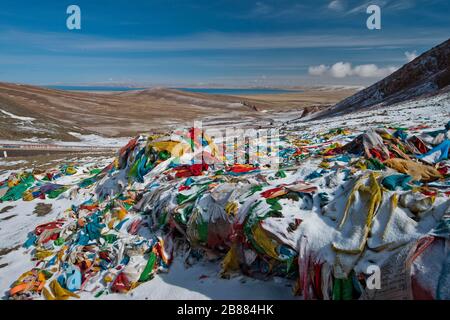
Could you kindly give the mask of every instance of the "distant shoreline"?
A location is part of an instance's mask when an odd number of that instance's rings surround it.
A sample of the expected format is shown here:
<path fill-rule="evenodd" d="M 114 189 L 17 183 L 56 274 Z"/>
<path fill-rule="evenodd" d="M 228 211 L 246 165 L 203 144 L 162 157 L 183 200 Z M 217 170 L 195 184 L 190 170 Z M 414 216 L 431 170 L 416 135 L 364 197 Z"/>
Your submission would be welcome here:
<path fill-rule="evenodd" d="M 208 94 L 234 95 L 250 95 L 271 94 L 279 94 L 294 93 L 298 93 L 305 92 L 302 90 L 295 90 L 272 88 L 186 88 L 180 87 L 182 88 L 170 88 L 186 92 Z"/>
<path fill-rule="evenodd" d="M 178 90 L 186 92 L 195 93 L 209 94 L 232 95 L 250 95 L 273 94 L 300 93 L 304 92 L 304 90 L 292 89 L 268 88 L 262 88 L 258 87 L 252 88 L 209 88 L 203 87 L 199 88 L 195 87 L 172 87 L 168 89 Z M 59 85 L 51 85 L 49 86 L 45 86 L 45 88 L 60 90 L 72 91 L 97 92 L 116 92 L 129 91 L 144 90 L 148 88 L 132 87 L 119 87 L 109 86 L 81 86 Z"/>

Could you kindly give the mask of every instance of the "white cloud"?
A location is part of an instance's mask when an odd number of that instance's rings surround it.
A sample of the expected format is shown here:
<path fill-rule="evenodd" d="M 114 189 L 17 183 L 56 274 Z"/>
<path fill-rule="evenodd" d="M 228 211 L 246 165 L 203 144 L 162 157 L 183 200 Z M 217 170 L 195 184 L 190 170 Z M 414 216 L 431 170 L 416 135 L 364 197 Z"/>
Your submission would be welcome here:
<path fill-rule="evenodd" d="M 342 11 L 344 8 L 344 6 L 341 0 L 333 0 L 328 4 L 328 8 L 332 10 L 338 11 Z"/>
<path fill-rule="evenodd" d="M 310 75 L 317 76 L 328 75 L 335 78 L 343 78 L 351 76 L 361 77 L 366 78 L 381 78 L 385 77 L 389 75 L 399 68 L 393 66 L 385 67 L 379 67 L 374 64 L 370 64 L 358 65 L 352 68 L 352 64 L 348 62 L 337 62 L 330 67 L 325 65 L 314 66 L 310 66 L 308 70 Z"/>
<path fill-rule="evenodd" d="M 315 76 L 319 76 L 325 74 L 329 69 L 329 67 L 322 64 L 323 65 L 315 66 L 310 66 L 308 69 L 308 73 L 311 75 Z"/>
<path fill-rule="evenodd" d="M 337 61 L 330 69 L 330 73 L 333 77 L 338 78 L 343 78 L 352 74 L 352 67 L 350 63 L 338 62 Z"/>
<path fill-rule="evenodd" d="M 418 57 L 417 52 L 415 51 L 411 52 L 407 51 L 404 53 L 406 58 L 407 62 L 411 62 L 413 60 Z"/>
<path fill-rule="evenodd" d="M 353 70 L 353 74 L 360 77 L 380 77 L 382 78 L 387 76 L 396 71 L 398 68 L 393 66 L 382 68 L 379 67 L 374 64 L 364 64 L 366 65 L 362 65 L 356 66 Z"/>

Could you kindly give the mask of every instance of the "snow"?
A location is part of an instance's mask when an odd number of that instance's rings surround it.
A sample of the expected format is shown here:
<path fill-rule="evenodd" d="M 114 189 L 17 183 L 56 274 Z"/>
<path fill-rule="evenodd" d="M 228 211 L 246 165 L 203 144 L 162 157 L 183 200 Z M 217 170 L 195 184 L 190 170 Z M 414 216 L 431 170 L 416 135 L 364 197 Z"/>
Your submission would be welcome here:
<path fill-rule="evenodd" d="M 114 147 L 121 147 L 127 143 L 131 138 L 131 137 L 110 138 L 101 136 L 100 135 L 92 134 L 84 135 L 79 133 L 73 132 L 67 132 L 70 134 L 81 140 L 81 142 L 76 142 L 72 143 L 66 142 L 57 142 L 54 144 L 61 145 L 80 145 L 80 144 L 88 146 L 93 146 Z"/>
<path fill-rule="evenodd" d="M 106 137 L 94 134 L 82 134 L 74 132 L 67 132 L 81 141 L 72 142 L 68 141 L 62 141 L 51 139 L 42 139 L 34 137 L 32 138 L 27 138 L 20 141 L 8 140 L 0 140 L 0 144 L 13 144 L 17 145 L 38 144 L 43 144 L 59 146 L 78 147 L 86 146 L 91 147 L 119 148 L 126 144 L 132 137 L 124 137 L 114 138 Z M 27 130 L 33 131 L 34 129 L 30 127 L 29 129 L 27 126 Z"/>
<path fill-rule="evenodd" d="M 36 118 L 28 117 L 18 116 L 11 113 L 3 110 L 1 108 L 0 111 L 1 112 L 6 115 L 14 119 L 20 120 L 23 121 L 34 121 L 35 119 Z"/>
<path fill-rule="evenodd" d="M 157 274 L 154 279 L 141 285 L 134 290 L 127 294 L 109 294 L 103 295 L 98 299 L 191 299 L 195 300 L 212 299 L 297 299 L 291 294 L 293 282 L 281 278 L 274 281 L 264 281 L 242 276 L 227 279 L 219 278 L 220 266 L 217 262 L 204 262 L 195 264 L 187 269 L 181 259 L 176 259 L 171 266 L 168 273 Z M 26 202 L 20 201 L 0 204 L 0 210 L 8 206 L 16 206 L 0 216 L 1 218 L 15 216 L 5 221 L 0 220 L 0 241 L 2 248 L 9 248 L 19 246 L 25 242 L 28 232 L 38 225 L 55 220 L 60 212 L 64 210 L 74 203 L 82 203 L 83 198 L 75 199 L 75 202 L 66 198 L 61 199 Z M 21 247 L 0 258 L 0 265 L 7 262 L 7 266 L 0 268 L 0 297 L 4 297 L 13 280 L 18 278 L 22 273 L 34 267 L 34 262 L 29 259 L 29 254 L 32 249 L 27 250 Z M 52 211 L 44 217 L 38 217 L 32 213 L 36 203 L 47 203 L 52 204 Z M 80 296 L 84 299 L 95 299 L 90 293 L 85 292 Z"/>
<path fill-rule="evenodd" d="M 27 163 L 27 161 L 23 160 L 12 161 L 8 161 L 0 160 L 0 166 L 14 166 L 14 165 Z"/>
<path fill-rule="evenodd" d="M 281 299 L 285 300 L 300 299 L 292 295 L 292 282 L 280 278 L 270 281 L 265 281 L 254 279 L 244 276 L 239 276 L 229 279 L 223 279 L 218 276 L 220 269 L 220 265 L 216 262 L 204 262 L 196 264 L 192 267 L 186 268 L 181 259 L 176 259 L 171 266 L 169 272 L 156 275 L 154 279 L 139 286 L 134 290 L 127 294 L 110 294 L 99 297 L 106 300 L 133 299 L 163 300 L 167 299 L 190 300 L 199 300 L 214 299 L 227 300 L 231 299 L 244 300 Z M 80 297 L 86 299 L 93 299 L 87 292 Z"/>

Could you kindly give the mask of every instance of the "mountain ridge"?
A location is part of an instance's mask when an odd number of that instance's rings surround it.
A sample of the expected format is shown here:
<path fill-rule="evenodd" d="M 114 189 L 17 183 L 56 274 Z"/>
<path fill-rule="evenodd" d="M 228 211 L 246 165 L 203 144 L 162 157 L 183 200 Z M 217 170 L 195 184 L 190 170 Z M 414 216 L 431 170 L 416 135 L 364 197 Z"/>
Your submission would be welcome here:
<path fill-rule="evenodd" d="M 410 100 L 428 95 L 434 95 L 450 89 L 450 39 L 449 39 L 425 52 L 390 75 L 370 86 L 339 102 L 327 110 L 319 112 L 311 118 L 316 119 L 348 113 L 379 105 L 389 105 Z"/>

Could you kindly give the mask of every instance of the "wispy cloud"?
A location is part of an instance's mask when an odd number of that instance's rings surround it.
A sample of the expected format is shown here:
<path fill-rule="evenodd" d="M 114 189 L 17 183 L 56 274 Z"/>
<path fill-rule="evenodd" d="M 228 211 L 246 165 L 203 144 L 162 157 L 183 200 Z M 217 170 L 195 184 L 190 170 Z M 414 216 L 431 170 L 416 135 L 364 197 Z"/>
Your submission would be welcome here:
<path fill-rule="evenodd" d="M 355 14 L 363 12 L 366 12 L 367 7 L 374 4 L 380 6 L 382 10 L 386 10 L 386 12 L 390 12 L 404 10 L 412 8 L 416 6 L 415 0 L 373 0 L 367 1 L 361 4 L 355 4 L 345 13 L 348 15 Z"/>
<path fill-rule="evenodd" d="M 308 69 L 308 73 L 313 76 L 321 76 L 325 74 L 329 71 L 330 67 L 323 64 L 316 66 L 310 66 Z"/>
<path fill-rule="evenodd" d="M 16 47 L 21 45 L 51 52 L 72 52 L 77 51 L 85 53 L 106 52 L 105 53 L 176 51 L 215 50 L 250 50 L 273 49 L 318 48 L 383 48 L 418 46 L 430 46 L 445 40 L 440 33 L 424 33 L 417 35 L 412 32 L 405 34 L 390 34 L 389 36 L 367 35 L 363 36 L 359 34 L 349 35 L 344 32 L 321 34 L 322 33 L 305 35 L 286 33 L 274 33 L 270 34 L 254 33 L 226 33 L 214 32 L 194 34 L 188 36 L 159 38 L 126 39 L 90 36 L 81 34 L 55 33 L 43 33 L 27 32 L 16 30 L 0 32 L 0 46 L 7 48 L 13 38 Z"/>
<path fill-rule="evenodd" d="M 413 50 L 415 51 L 411 52 L 407 51 L 404 53 L 406 58 L 407 62 L 411 62 L 413 60 L 418 57 L 417 51 Z"/>
<path fill-rule="evenodd" d="M 388 9 L 395 10 L 404 10 L 412 8 L 416 6 L 416 1 L 414 0 L 399 0 L 395 1 L 390 1 L 387 7 Z"/>
<path fill-rule="evenodd" d="M 256 2 L 254 7 L 251 9 L 250 14 L 252 16 L 265 16 L 271 14 L 273 10 L 273 8 L 264 2 L 259 1 L 257 2 Z"/>
<path fill-rule="evenodd" d="M 294 2 L 290 3 L 277 2 L 274 4 L 270 4 L 266 2 L 262 1 L 257 1 L 248 13 L 239 16 L 242 18 L 251 18 L 274 19 L 281 19 L 298 18 L 302 14 L 306 13 L 308 8 L 306 5 Z"/>
<path fill-rule="evenodd" d="M 332 10 L 336 11 L 340 11 L 344 10 L 345 4 L 343 1 L 344 0 L 334 0 L 330 2 L 327 7 Z"/>
<path fill-rule="evenodd" d="M 372 4 L 375 4 L 380 6 L 384 6 L 387 2 L 388 1 L 379 0 L 381 1 L 369 1 L 362 4 L 357 5 L 350 8 L 346 13 L 348 15 L 355 14 L 363 12 L 366 12 L 367 7 Z"/>

